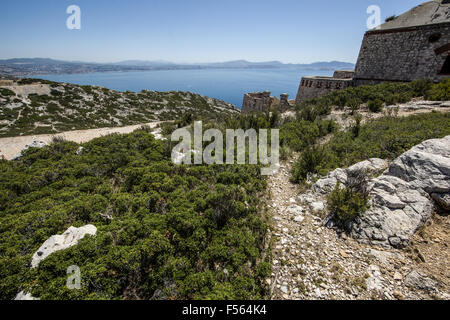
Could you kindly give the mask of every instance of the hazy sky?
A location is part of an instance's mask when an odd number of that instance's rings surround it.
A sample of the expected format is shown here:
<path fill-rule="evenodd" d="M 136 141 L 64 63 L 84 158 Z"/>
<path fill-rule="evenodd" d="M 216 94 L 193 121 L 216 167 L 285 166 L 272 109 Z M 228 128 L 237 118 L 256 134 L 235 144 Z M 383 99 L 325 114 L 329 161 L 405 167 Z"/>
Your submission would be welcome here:
<path fill-rule="evenodd" d="M 301 63 L 336 60 L 351 62 L 356 61 L 363 35 L 367 30 L 366 23 L 368 16 L 366 12 L 369 5 L 379 5 L 383 19 L 394 14 L 400 14 L 423 2 L 419 0 L 270 0 L 67 0 L 21 0 L 17 1 L 0 1 L 0 59 L 23 57 L 46 57 L 58 59 L 98 62 L 110 62 L 133 59 L 148 60 L 167 60 L 177 62 L 210 62 L 243 59 L 254 61 L 280 60 L 284 62 Z M 65 22 L 69 16 L 66 12 L 67 7 L 74 4 L 81 8 L 81 30 L 68 30 Z"/>

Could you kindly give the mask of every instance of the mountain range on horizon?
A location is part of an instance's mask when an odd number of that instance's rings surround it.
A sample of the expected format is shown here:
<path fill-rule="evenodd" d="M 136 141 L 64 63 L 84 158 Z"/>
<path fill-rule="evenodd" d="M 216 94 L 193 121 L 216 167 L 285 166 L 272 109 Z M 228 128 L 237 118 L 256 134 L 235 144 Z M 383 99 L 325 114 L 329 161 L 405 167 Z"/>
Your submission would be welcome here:
<path fill-rule="evenodd" d="M 76 61 L 65 61 L 46 58 L 16 58 L 0 60 L 0 74 L 12 76 L 42 75 L 47 74 L 65 74 L 119 71 L 117 72 L 136 71 L 167 70 L 211 69 L 253 69 L 276 68 L 295 68 L 303 70 L 325 70 L 348 69 L 354 69 L 355 65 L 352 63 L 338 61 L 322 62 L 316 62 L 308 64 L 301 64 L 283 63 L 279 61 L 256 62 L 252 62 L 245 60 L 238 60 L 222 62 L 206 63 L 177 63 L 161 60 L 128 60 L 112 63 L 96 63 Z"/>

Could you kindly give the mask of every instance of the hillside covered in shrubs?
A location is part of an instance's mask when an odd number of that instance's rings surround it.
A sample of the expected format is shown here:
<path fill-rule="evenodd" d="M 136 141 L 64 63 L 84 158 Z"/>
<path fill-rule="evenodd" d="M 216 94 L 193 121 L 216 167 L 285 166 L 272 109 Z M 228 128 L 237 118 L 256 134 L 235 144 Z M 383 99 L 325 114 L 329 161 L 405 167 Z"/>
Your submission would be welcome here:
<path fill-rule="evenodd" d="M 346 108 L 354 113 L 366 106 L 372 112 L 377 113 L 383 111 L 385 106 L 394 105 L 400 103 L 406 103 L 410 101 L 414 98 L 421 98 L 432 101 L 450 101 L 450 79 L 445 79 L 442 82 L 435 84 L 427 80 L 419 80 L 408 83 L 384 83 L 376 85 L 367 85 L 356 87 L 350 87 L 344 90 L 335 91 L 325 96 L 300 103 L 296 106 L 297 110 L 301 113 L 301 117 L 307 120 L 313 120 L 318 117 L 330 114 L 333 109 L 341 110 Z"/>
<path fill-rule="evenodd" d="M 17 161 L 0 160 L 0 299 L 13 299 L 22 289 L 41 299 L 263 299 L 269 297 L 269 289 L 266 281 L 271 275 L 272 262 L 268 234 L 271 222 L 266 207 L 267 177 L 261 176 L 259 165 L 214 165 L 176 166 L 170 159 L 172 142 L 156 140 L 147 127 L 142 128 L 130 134 L 105 136 L 80 145 L 60 139 L 41 149 L 31 148 Z M 191 125 L 194 120 L 204 119 L 203 129 L 280 129 L 280 153 L 283 160 L 295 159 L 291 175 L 291 182 L 305 184 L 339 167 L 343 168 L 369 158 L 393 159 L 424 140 L 450 135 L 450 113 L 432 112 L 406 117 L 397 117 L 387 113 L 379 118 L 362 122 L 358 114 L 362 108 L 381 113 L 387 104 L 410 101 L 414 97 L 424 97 L 431 100 L 449 100 L 448 80 L 438 84 L 420 81 L 407 84 L 388 84 L 351 88 L 300 104 L 294 117 L 283 117 L 277 112 L 240 115 L 223 105 L 211 105 L 209 100 L 193 94 L 168 93 L 161 104 L 185 102 L 192 106 L 188 109 L 170 109 L 167 113 L 153 113 L 142 99 L 156 99 L 157 93 L 118 93 L 97 88 L 48 83 L 52 90 L 76 91 L 80 96 L 77 103 L 87 103 L 87 96 L 105 100 L 99 116 L 110 125 L 118 119 L 124 124 L 153 120 L 156 114 L 162 119 L 175 120 L 161 125 L 163 135 L 170 135 L 175 128 Z M 99 232 L 94 236 L 87 236 L 75 246 L 51 254 L 34 269 L 30 268 L 31 256 L 50 236 L 64 232 L 70 226 L 80 227 L 87 224 L 94 224 Z M 341 189 L 337 187 L 329 199 L 330 210 L 335 211 L 342 221 L 350 220 L 368 207 L 367 195 L 356 188 Z M 47 120 L 56 123 L 55 130 L 68 129 L 75 125 L 90 127 L 94 124 L 89 119 L 98 112 L 93 109 L 80 119 L 78 114 L 71 118 L 56 111 Z M 67 268 L 72 265 L 80 266 L 83 283 L 80 290 L 70 290 L 66 288 Z M 336 109 L 345 109 L 353 120 L 353 125 L 345 129 L 326 116 Z M 128 114 L 119 119 L 106 102 L 137 103 Z M 21 127 L 10 126 L 4 135 L 20 132 L 40 132 L 33 117 Z M 51 105 L 47 97 L 38 95 L 30 98 L 40 108 Z M 2 103 L 14 104 L 15 95 L 2 90 Z"/>
<path fill-rule="evenodd" d="M 54 133 L 73 130 L 123 126 L 178 119 L 189 113 L 196 119 L 217 119 L 226 114 L 233 114 L 239 111 L 236 107 L 223 101 L 188 92 L 158 92 L 142 91 L 138 93 L 132 92 L 120 92 L 101 87 L 91 86 L 84 86 L 33 79 L 22 79 L 17 81 L 12 85 L 0 88 L 0 137 L 24 135 Z"/>
<path fill-rule="evenodd" d="M 326 175 L 330 171 L 337 168 L 347 167 L 358 162 L 371 158 L 378 158 L 392 160 L 416 145 L 428 139 L 441 138 L 450 135 L 450 113 L 433 112 L 401 118 L 393 117 L 386 117 L 374 120 L 359 126 L 357 130 L 353 127 L 348 130 L 336 131 L 328 143 L 321 146 L 311 146 L 303 150 L 293 167 L 292 178 L 293 182 L 304 182 L 310 174 Z"/>
<path fill-rule="evenodd" d="M 31 149 L 18 161 L 0 161 L 0 299 L 13 299 L 19 291 L 25 289 L 41 299 L 259 299 L 265 296 L 263 281 L 270 273 L 269 255 L 264 251 L 267 228 L 261 196 L 266 184 L 257 166 L 176 166 L 171 162 L 168 143 L 155 140 L 144 128 L 127 135 L 112 135 L 96 139 L 83 145 L 83 151 L 77 155 L 79 145 L 59 140 L 44 149 Z M 93 224 L 99 229 L 95 237 L 85 237 L 77 246 L 54 253 L 40 263 L 39 268 L 30 270 L 31 256 L 50 235 L 63 232 L 70 226 L 78 226 Z M 69 265 L 79 265 L 83 279 L 81 291 L 66 289 L 67 269 Z"/>

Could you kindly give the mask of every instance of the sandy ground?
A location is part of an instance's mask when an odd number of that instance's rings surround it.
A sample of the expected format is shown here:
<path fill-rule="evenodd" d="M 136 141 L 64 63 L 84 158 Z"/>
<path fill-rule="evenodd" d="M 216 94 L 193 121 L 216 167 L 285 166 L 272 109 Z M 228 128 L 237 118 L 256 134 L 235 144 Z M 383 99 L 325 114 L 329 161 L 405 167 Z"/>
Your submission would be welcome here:
<path fill-rule="evenodd" d="M 51 142 L 54 137 L 61 137 L 66 140 L 78 143 L 83 143 L 99 137 L 114 133 L 128 134 L 134 131 L 144 125 L 154 128 L 162 122 L 153 122 L 149 123 L 136 125 L 123 127 L 111 128 L 104 128 L 83 130 L 71 131 L 55 134 L 48 134 L 24 136 L 0 138 L 0 155 L 9 160 L 16 156 L 24 149 L 26 145 L 30 144 L 34 141 L 41 141 L 47 144 Z"/>

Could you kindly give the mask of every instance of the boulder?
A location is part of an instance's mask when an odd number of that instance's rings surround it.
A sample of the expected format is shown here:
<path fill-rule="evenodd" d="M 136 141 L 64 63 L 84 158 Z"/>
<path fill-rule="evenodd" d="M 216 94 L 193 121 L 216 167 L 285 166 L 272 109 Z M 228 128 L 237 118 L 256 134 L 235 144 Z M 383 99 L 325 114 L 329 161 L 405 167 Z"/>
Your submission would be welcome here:
<path fill-rule="evenodd" d="M 315 213 L 325 210 L 325 206 L 324 202 L 320 201 L 315 202 L 311 203 L 311 208 Z"/>
<path fill-rule="evenodd" d="M 314 184 L 312 188 L 314 192 L 324 194 L 330 193 L 335 187 L 338 181 L 345 186 L 349 175 L 361 172 L 365 172 L 370 175 L 375 175 L 382 172 L 388 168 L 389 163 L 385 160 L 374 158 L 357 163 L 357 164 L 345 169 L 338 168 L 331 172 L 324 178 L 319 180 Z"/>
<path fill-rule="evenodd" d="M 426 141 L 408 151 L 396 159 L 385 173 L 369 182 L 370 209 L 356 219 L 351 232 L 353 237 L 365 243 L 377 244 L 386 247 L 402 248 L 408 245 L 410 237 L 431 217 L 434 210 L 434 201 L 430 198 L 433 197 L 444 209 L 448 204 L 450 189 L 450 136 L 440 139 L 435 139 Z"/>
<path fill-rule="evenodd" d="M 446 193 L 432 193 L 431 196 L 438 206 L 443 210 L 448 212 L 449 210 L 450 212 L 450 193 L 444 194 Z"/>
<path fill-rule="evenodd" d="M 24 301 L 39 300 L 41 299 L 33 297 L 30 293 L 26 293 L 23 291 L 22 291 L 18 293 L 14 300 Z"/>
<path fill-rule="evenodd" d="M 415 270 L 414 270 L 406 276 L 404 282 L 407 287 L 409 287 L 413 289 L 417 289 L 425 291 L 429 293 L 433 293 L 437 292 L 437 282 L 429 278 L 422 275 L 422 274 Z"/>
<path fill-rule="evenodd" d="M 402 155 L 393 162 L 389 168 L 388 175 L 397 177 L 409 183 L 413 188 L 425 190 L 428 194 L 437 193 L 443 193 L 448 194 L 450 191 L 450 135 L 442 139 L 436 139 L 428 140 L 414 147 Z"/>
<path fill-rule="evenodd" d="M 95 235 L 97 231 L 96 227 L 92 225 L 88 225 L 78 228 L 72 227 L 68 228 L 62 235 L 56 235 L 52 236 L 44 242 L 42 246 L 35 252 L 32 258 L 31 265 L 32 268 L 36 268 L 39 264 L 44 259 L 54 252 L 66 249 L 76 245 L 77 243 L 87 235 Z"/>

